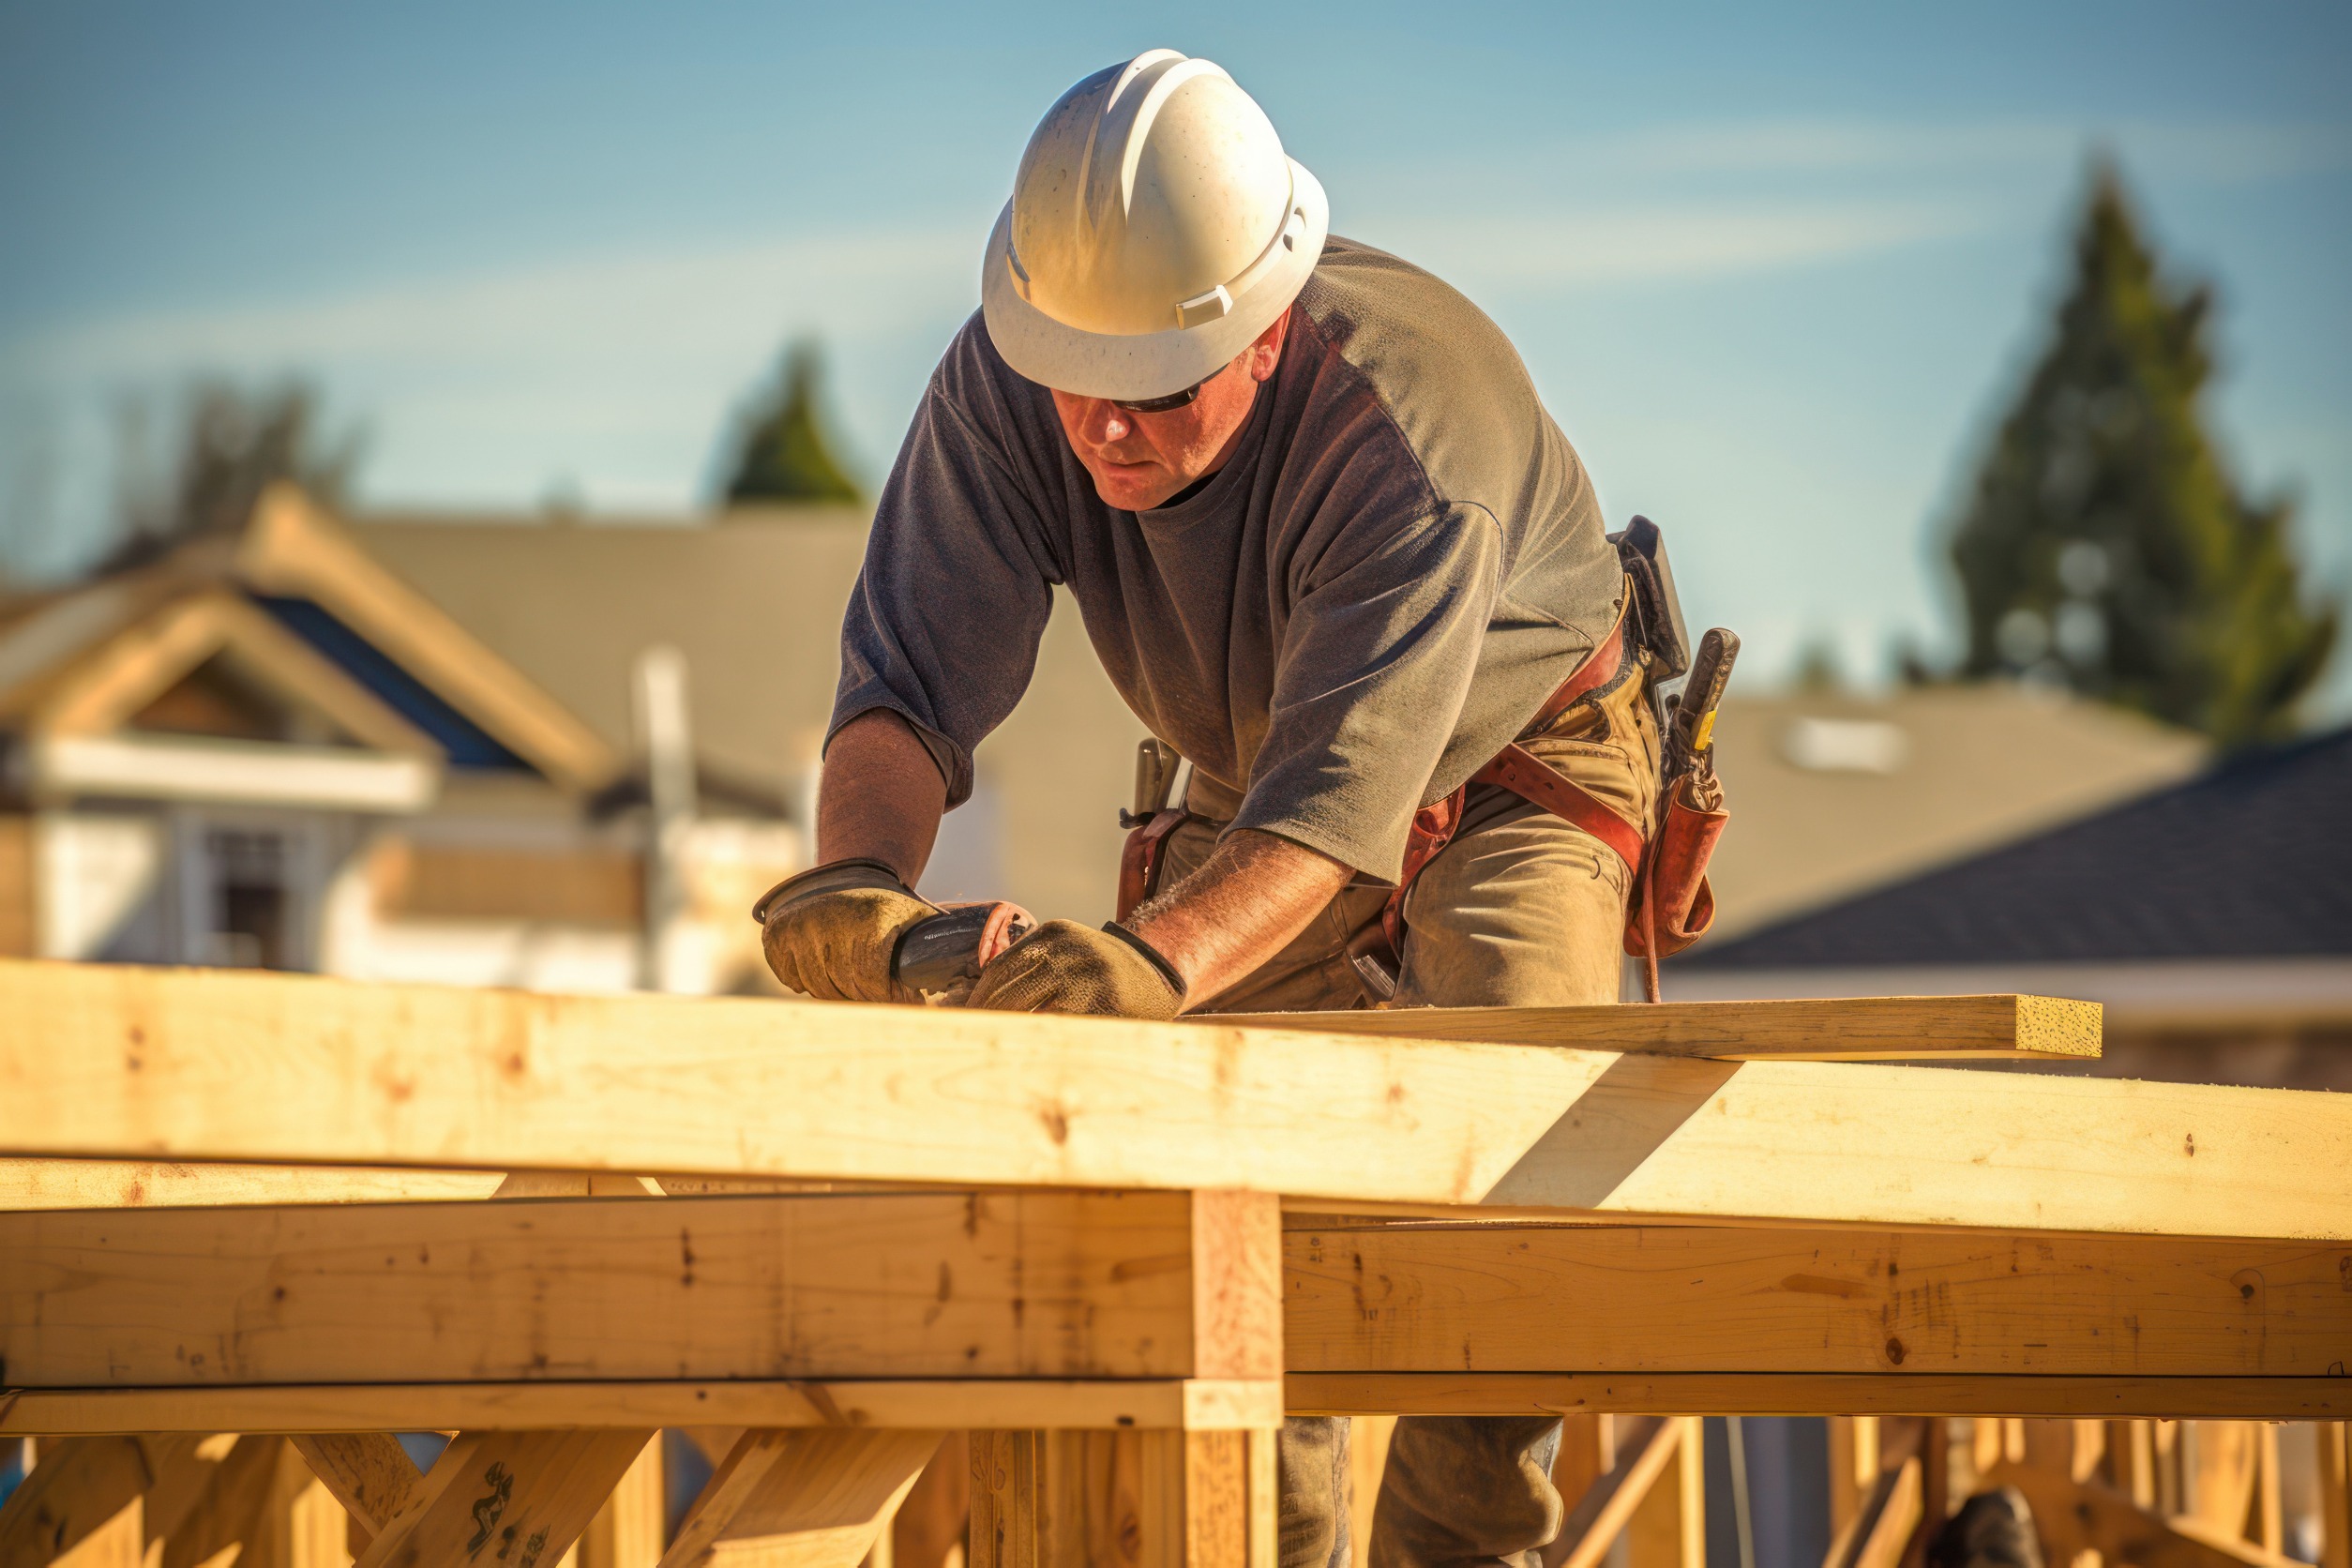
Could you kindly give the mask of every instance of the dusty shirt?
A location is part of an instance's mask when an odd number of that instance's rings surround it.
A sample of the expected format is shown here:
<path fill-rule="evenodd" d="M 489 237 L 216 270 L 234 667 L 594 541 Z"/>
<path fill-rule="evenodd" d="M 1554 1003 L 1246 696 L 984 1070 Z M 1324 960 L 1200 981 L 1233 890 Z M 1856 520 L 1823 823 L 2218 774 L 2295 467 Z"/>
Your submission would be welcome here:
<path fill-rule="evenodd" d="M 1063 434 L 1048 391 L 1006 367 L 975 313 L 938 366 L 882 494 L 848 614 L 833 729 L 873 708 L 894 709 L 924 731 L 948 776 L 951 806 L 971 792 L 971 751 L 1014 707 L 1031 679 L 1054 583 L 1067 584 L 1112 684 L 1151 731 L 1244 797 L 1234 825 L 1278 834 L 1380 878 L 1395 877 L 1413 810 L 1452 792 L 1515 734 L 1614 621 L 1622 580 L 1588 475 L 1501 332 L 1459 294 L 1428 274 L 1379 251 L 1334 237 L 1297 301 L 1284 352 L 1226 466 L 1172 504 L 1138 514 L 1106 505 Z"/>

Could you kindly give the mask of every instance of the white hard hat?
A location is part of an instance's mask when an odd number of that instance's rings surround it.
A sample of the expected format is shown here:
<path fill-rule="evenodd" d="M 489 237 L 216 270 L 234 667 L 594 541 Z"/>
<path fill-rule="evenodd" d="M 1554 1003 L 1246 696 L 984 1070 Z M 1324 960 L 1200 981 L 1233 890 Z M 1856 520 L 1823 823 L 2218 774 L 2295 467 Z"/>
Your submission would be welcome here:
<path fill-rule="evenodd" d="M 1079 81 L 1047 113 L 1027 144 L 1010 200 L 989 237 L 983 275 L 983 312 L 992 341 L 1010 367 L 1027 379 L 1081 396 L 1141 400 L 1180 392 L 1224 368 L 1287 309 L 1312 273 L 1328 232 L 1327 198 L 1313 174 L 1287 156 L 1264 111 L 1215 64 L 1156 49 Z"/>

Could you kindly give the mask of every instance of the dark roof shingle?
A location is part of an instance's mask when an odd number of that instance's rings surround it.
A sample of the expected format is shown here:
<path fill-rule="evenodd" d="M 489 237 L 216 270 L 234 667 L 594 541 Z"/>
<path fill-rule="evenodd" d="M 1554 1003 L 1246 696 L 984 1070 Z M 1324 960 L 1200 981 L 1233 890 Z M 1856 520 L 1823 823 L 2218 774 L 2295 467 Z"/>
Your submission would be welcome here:
<path fill-rule="evenodd" d="M 1702 944 L 1677 965 L 1698 969 L 1836 967 L 2352 955 L 2352 728 L 2223 763 L 2196 779 L 1945 867 L 1770 926 L 1716 948 Z"/>

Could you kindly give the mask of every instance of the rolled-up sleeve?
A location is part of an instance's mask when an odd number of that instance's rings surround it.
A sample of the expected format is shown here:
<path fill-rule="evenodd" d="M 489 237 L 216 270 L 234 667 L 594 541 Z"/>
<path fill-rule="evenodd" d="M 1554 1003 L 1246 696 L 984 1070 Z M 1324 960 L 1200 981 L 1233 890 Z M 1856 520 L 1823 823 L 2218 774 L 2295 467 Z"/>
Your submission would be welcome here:
<path fill-rule="evenodd" d="M 1310 847 L 1370 875 L 1393 879 L 1399 873 L 1411 817 L 1419 807 L 1462 781 L 1433 778 L 1458 722 L 1500 589 L 1502 541 L 1492 517 L 1475 506 L 1451 506 L 1392 534 L 1368 552 L 1333 562 L 1295 601 L 1279 647 L 1271 715 L 1234 826 L 1269 832 Z"/>
<path fill-rule="evenodd" d="M 935 376 L 883 489 L 842 626 L 841 674 L 827 737 L 863 713 L 887 708 L 914 725 L 942 764 L 951 808 L 971 796 L 973 748 L 1008 716 L 1030 684 L 1058 575 L 1040 544 L 1033 508 L 1003 451 L 947 395 Z"/>

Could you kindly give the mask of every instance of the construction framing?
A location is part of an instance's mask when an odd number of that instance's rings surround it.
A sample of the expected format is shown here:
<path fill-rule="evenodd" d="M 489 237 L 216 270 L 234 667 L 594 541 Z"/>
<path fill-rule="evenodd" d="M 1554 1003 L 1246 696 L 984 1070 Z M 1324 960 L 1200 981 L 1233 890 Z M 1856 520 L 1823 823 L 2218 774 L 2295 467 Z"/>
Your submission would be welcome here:
<path fill-rule="evenodd" d="M 1641 1563 L 1696 1568 L 1698 1411 L 1887 1417 L 1857 1491 L 1842 1560 L 1892 1567 L 1946 1506 L 1930 1415 L 2129 1425 L 2133 1418 L 2345 1422 L 2352 1398 L 2352 1103 L 2340 1096 L 1954 1071 L 1902 1059 L 2077 1057 L 2096 1051 L 2096 1008 L 2014 997 L 1549 1010 L 1449 1014 L 1168 1025 L 755 1002 L 553 998 L 241 974 L 0 964 L 0 1433 L 49 1445 L 0 1520 L 0 1568 L 161 1540 L 166 1568 L 239 1545 L 239 1560 L 532 1563 L 859 1562 L 950 1431 L 970 1432 L 972 1564 L 1272 1562 L 1274 1431 L 1285 1414 L 1566 1413 L 1570 1527 L 1547 1559 L 1587 1564 L 1621 1537 Z M 695 1433 L 715 1472 L 674 1536 L 646 1501 L 666 1430 Z M 2118 1518 L 2187 1564 L 2186 1535 L 2124 1491 Z M 438 1429 L 461 1435 L 423 1472 L 386 1434 Z M 2090 1485 L 2072 1460 L 2017 1483 Z"/>

